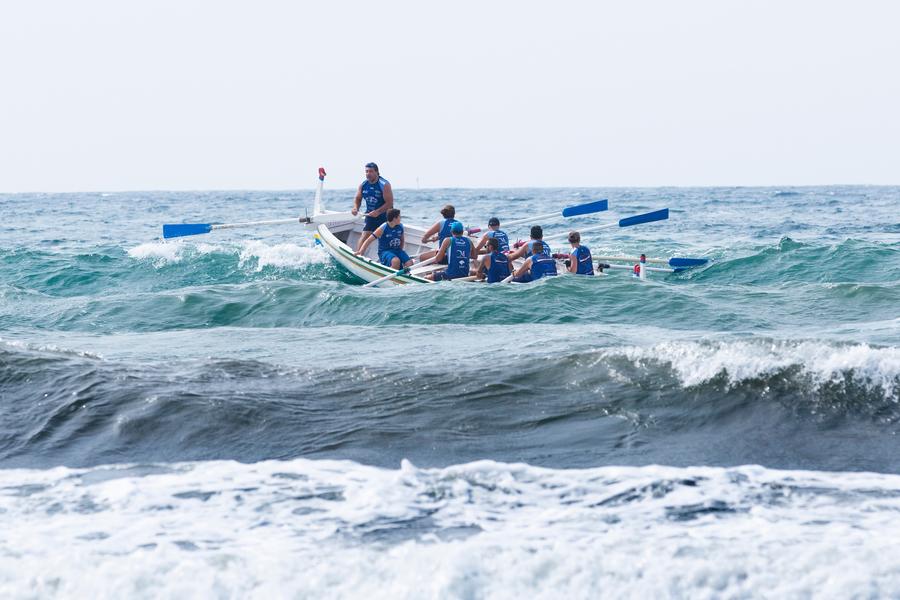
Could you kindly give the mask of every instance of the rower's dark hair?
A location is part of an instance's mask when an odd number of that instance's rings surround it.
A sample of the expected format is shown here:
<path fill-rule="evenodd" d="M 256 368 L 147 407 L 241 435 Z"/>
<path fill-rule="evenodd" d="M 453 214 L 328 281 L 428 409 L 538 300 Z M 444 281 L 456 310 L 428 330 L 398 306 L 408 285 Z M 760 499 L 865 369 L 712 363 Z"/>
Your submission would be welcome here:
<path fill-rule="evenodd" d="M 580 237 L 580 233 L 576 231 L 571 231 L 568 236 L 568 239 L 569 243 L 579 243 L 581 238 Z"/>
<path fill-rule="evenodd" d="M 542 239 L 543 234 L 542 227 L 537 225 L 531 227 L 530 235 L 532 239 L 538 240 Z"/>
<path fill-rule="evenodd" d="M 450 219 L 455 217 L 455 206 L 448 204 L 442 208 L 440 212 L 444 218 Z"/>
<path fill-rule="evenodd" d="M 494 251 L 495 251 L 499 250 L 499 240 L 496 240 L 498 239 L 492 237 L 487 239 L 487 246 L 490 248 Z"/>
<path fill-rule="evenodd" d="M 386 213 L 386 219 L 387 221 L 391 221 L 400 216 L 400 210 L 396 208 L 390 208 Z"/>

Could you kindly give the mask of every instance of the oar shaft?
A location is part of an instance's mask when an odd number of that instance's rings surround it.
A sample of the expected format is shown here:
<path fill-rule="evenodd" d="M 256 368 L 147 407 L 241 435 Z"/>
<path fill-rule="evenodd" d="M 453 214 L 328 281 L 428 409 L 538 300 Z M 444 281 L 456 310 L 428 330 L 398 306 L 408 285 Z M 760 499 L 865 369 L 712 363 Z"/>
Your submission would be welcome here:
<path fill-rule="evenodd" d="M 301 219 L 297 218 L 290 219 L 285 219 L 262 221 L 249 222 L 225 224 L 211 224 L 211 230 L 231 229 L 235 228 L 255 226 L 261 226 L 297 223 L 301 222 Z"/>

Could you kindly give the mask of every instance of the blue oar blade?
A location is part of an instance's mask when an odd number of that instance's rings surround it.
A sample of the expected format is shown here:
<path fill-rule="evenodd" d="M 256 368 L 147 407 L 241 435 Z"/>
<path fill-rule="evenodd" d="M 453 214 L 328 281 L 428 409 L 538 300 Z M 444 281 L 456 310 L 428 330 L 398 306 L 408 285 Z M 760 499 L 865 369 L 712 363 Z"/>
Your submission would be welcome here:
<path fill-rule="evenodd" d="M 668 219 L 669 217 L 669 209 L 667 208 L 651 212 L 622 219 L 618 222 L 620 227 L 626 227 L 646 223 Z"/>
<path fill-rule="evenodd" d="M 680 258 L 676 257 L 672 258 L 668 261 L 669 266 L 679 268 L 686 268 L 704 265 L 708 262 L 708 259 L 686 258 Z"/>
<path fill-rule="evenodd" d="M 567 207 L 563 209 L 562 214 L 563 217 L 570 217 L 604 211 L 608 210 L 608 200 L 604 199 L 579 205 Z"/>
<path fill-rule="evenodd" d="M 163 224 L 163 238 L 169 238 L 202 234 L 209 233 L 211 230 L 211 224 Z"/>

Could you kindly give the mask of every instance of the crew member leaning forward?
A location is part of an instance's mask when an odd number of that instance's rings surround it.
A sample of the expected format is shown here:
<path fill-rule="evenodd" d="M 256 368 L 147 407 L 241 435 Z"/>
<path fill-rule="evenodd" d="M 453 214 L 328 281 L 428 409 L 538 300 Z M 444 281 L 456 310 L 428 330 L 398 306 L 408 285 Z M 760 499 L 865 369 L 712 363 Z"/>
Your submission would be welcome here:
<path fill-rule="evenodd" d="M 390 183 L 379 174 L 378 164 L 371 162 L 365 165 L 365 179 L 358 188 L 351 213 L 356 216 L 364 199 L 366 204 L 365 221 L 362 233 L 357 247 L 358 251 L 362 248 L 363 244 L 381 224 L 385 223 L 387 211 L 393 208 L 394 199 Z"/>
<path fill-rule="evenodd" d="M 488 253 L 481 259 L 481 263 L 477 269 L 479 280 L 487 279 L 487 283 L 497 283 L 501 282 L 510 275 L 510 262 L 507 256 L 500 249 L 500 241 L 496 238 L 491 237 L 486 240 L 487 250 Z"/>
<path fill-rule="evenodd" d="M 572 248 L 569 258 L 568 265 L 568 270 L 570 273 L 586 275 L 594 275 L 593 261 L 589 248 L 580 244 L 580 233 L 576 231 L 571 231 L 568 236 L 568 240 Z"/>
<path fill-rule="evenodd" d="M 405 241 L 404 229 L 401 223 L 400 210 L 392 208 L 386 212 L 387 222 L 376 228 L 371 237 L 367 238 L 356 254 L 363 255 L 373 239 L 378 238 L 378 255 L 381 263 L 396 270 L 412 265 L 413 261 L 403 249 Z"/>
<path fill-rule="evenodd" d="M 469 276 L 470 259 L 475 255 L 474 243 L 469 238 L 464 236 L 464 226 L 456 220 L 451 226 L 451 236 L 443 241 L 438 251 L 436 262 L 440 263 L 441 259 L 447 257 L 447 270 L 429 273 L 426 277 L 435 281 L 455 279 Z"/>

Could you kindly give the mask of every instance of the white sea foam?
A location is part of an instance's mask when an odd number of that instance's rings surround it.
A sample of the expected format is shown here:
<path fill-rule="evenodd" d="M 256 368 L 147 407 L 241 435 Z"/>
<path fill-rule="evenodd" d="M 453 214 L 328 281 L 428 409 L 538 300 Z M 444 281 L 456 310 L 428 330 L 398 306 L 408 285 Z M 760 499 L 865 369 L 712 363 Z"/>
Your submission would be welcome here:
<path fill-rule="evenodd" d="M 841 597 L 890 595 L 900 588 L 900 556 L 895 551 L 900 529 L 900 477 L 893 475 L 773 471 L 758 467 L 722 468 L 610 467 L 582 470 L 546 469 L 485 461 L 441 469 L 420 470 L 405 462 L 400 470 L 385 470 L 348 462 L 300 460 L 251 464 L 216 462 L 150 467 L 0 471 L 0 595 L 82 597 L 245 597 L 498 598 L 695 597 Z"/>
<path fill-rule="evenodd" d="M 857 383 L 879 388 L 896 399 L 900 382 L 900 347 L 873 347 L 867 344 L 839 344 L 809 341 L 766 341 L 762 340 L 742 341 L 729 340 L 710 342 L 679 341 L 667 342 L 647 347 L 633 347 L 603 351 L 602 356 L 621 354 L 638 363 L 651 361 L 668 363 L 686 387 L 702 384 L 724 374 L 732 384 L 768 375 L 795 366 L 818 384 L 843 381 L 847 374 Z"/>
<path fill-rule="evenodd" d="M 144 243 L 128 250 L 128 255 L 135 259 L 151 261 L 155 266 L 163 266 L 167 264 L 179 262 L 181 259 L 184 246 L 183 242 L 164 242 L 157 241 Z"/>
<path fill-rule="evenodd" d="M 328 259 L 327 253 L 319 247 L 302 246 L 291 243 L 283 243 L 270 246 L 260 241 L 245 241 L 240 252 L 240 263 L 242 267 L 255 266 L 255 270 L 261 270 L 266 267 L 287 268 L 301 267 L 307 265 L 325 263 Z"/>

